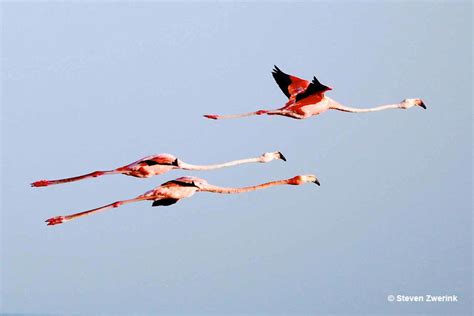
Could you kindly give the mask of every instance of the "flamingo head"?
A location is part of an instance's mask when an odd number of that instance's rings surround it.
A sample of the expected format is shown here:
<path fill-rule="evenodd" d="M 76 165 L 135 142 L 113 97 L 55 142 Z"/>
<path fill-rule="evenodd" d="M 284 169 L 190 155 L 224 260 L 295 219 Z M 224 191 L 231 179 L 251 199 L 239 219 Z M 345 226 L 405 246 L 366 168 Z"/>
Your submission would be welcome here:
<path fill-rule="evenodd" d="M 260 158 L 261 160 L 259 161 L 264 163 L 269 162 L 273 160 L 280 159 L 284 161 L 286 161 L 286 157 L 280 152 L 279 151 L 277 152 L 264 153 Z"/>
<path fill-rule="evenodd" d="M 415 106 L 419 106 L 423 108 L 424 109 L 426 109 L 426 106 L 422 99 L 418 98 L 414 98 L 410 99 L 404 99 L 400 104 L 400 108 L 404 109 L 408 109 Z"/>
<path fill-rule="evenodd" d="M 320 182 L 319 181 L 315 175 L 299 175 L 290 179 L 288 183 L 294 185 L 299 185 L 307 183 L 314 183 L 320 186 Z"/>

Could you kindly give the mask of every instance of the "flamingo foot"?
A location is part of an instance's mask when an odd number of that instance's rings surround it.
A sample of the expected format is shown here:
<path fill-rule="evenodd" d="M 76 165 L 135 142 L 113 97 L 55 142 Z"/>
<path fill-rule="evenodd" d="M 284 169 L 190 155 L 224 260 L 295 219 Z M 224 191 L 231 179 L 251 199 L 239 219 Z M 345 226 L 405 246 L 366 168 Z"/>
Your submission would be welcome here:
<path fill-rule="evenodd" d="M 204 117 L 211 119 L 217 120 L 219 117 L 219 115 L 204 115 Z"/>
<path fill-rule="evenodd" d="M 64 216 L 57 216 L 46 220 L 48 226 L 51 226 L 64 223 L 65 222 L 69 220 Z"/>
<path fill-rule="evenodd" d="M 51 182 L 47 180 L 41 180 L 34 182 L 30 184 L 32 188 L 33 187 L 40 187 L 47 186 L 51 184 Z"/>

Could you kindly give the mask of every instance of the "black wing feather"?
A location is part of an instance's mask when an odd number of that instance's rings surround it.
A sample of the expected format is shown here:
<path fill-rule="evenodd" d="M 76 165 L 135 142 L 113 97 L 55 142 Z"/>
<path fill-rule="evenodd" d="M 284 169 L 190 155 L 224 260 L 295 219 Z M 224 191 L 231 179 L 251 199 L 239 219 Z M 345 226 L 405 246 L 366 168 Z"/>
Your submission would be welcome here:
<path fill-rule="evenodd" d="M 159 206 L 168 206 L 176 203 L 180 200 L 176 199 L 168 198 L 169 199 L 164 199 L 156 200 L 153 202 L 152 207 Z"/>
<path fill-rule="evenodd" d="M 289 98 L 291 96 L 289 92 L 288 87 L 292 82 L 289 75 L 283 72 L 275 65 L 272 74 L 276 82 L 284 94 Z"/>
<path fill-rule="evenodd" d="M 320 83 L 316 77 L 314 76 L 312 81 L 308 86 L 305 91 L 296 95 L 295 100 L 296 102 L 314 94 L 323 92 L 329 89 L 330 88 Z"/>
<path fill-rule="evenodd" d="M 140 162 L 143 163 L 149 166 L 151 166 L 159 164 L 159 163 L 153 160 L 145 160 Z"/>
<path fill-rule="evenodd" d="M 169 165 L 178 166 L 178 159 L 177 159 L 171 163 L 159 163 L 153 160 L 144 160 L 140 162 L 143 163 L 149 166 L 158 165 Z"/>
<path fill-rule="evenodd" d="M 194 182 L 194 181 L 190 183 L 189 182 L 174 180 L 172 180 L 167 182 L 164 184 L 172 183 L 177 184 L 181 186 L 193 187 L 197 187 L 198 189 L 198 187 Z"/>

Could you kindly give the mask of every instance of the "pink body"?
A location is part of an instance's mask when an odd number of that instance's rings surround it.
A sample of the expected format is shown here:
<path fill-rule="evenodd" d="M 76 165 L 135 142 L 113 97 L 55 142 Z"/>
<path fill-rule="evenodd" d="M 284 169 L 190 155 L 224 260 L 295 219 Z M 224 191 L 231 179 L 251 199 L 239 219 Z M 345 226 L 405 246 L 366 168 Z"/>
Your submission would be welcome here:
<path fill-rule="evenodd" d="M 137 161 L 122 167 L 115 169 L 123 174 L 130 176 L 141 178 L 146 178 L 154 176 L 163 174 L 177 168 L 178 167 L 172 164 L 178 159 L 174 156 L 169 154 L 161 154 L 157 155 L 148 156 Z M 154 161 L 159 162 L 159 164 L 151 165 L 147 165 L 143 163 L 145 161 Z"/>

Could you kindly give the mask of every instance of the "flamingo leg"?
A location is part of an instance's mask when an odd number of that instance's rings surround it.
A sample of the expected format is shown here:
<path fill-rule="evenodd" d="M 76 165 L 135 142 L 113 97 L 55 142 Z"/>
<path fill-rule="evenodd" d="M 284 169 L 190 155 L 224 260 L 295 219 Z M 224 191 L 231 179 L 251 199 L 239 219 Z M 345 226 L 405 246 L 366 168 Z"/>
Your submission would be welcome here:
<path fill-rule="evenodd" d="M 116 170 L 113 170 L 109 171 L 97 171 L 83 175 L 74 177 L 55 180 L 42 180 L 36 181 L 32 183 L 31 184 L 32 187 L 40 187 L 59 184 L 64 183 L 73 182 L 89 178 L 93 178 L 105 175 L 123 173 L 121 172 Z"/>
<path fill-rule="evenodd" d="M 133 199 L 119 201 L 103 206 L 93 209 L 73 214 L 69 215 L 61 216 L 57 216 L 50 218 L 46 220 L 48 226 L 50 226 L 64 223 L 65 222 L 73 220 L 77 218 L 92 214 L 98 212 L 106 210 L 112 208 L 116 208 L 127 203 L 137 202 L 138 201 L 146 200 L 148 199 L 142 196 L 138 197 Z"/>
<path fill-rule="evenodd" d="M 265 114 L 270 115 L 279 115 L 297 119 L 302 119 L 306 118 L 306 116 L 298 114 L 292 111 L 281 109 L 279 110 L 269 111 Z"/>
<path fill-rule="evenodd" d="M 267 114 L 270 111 L 266 110 L 259 110 L 257 111 L 248 113 L 238 114 L 225 115 L 207 114 L 203 116 L 210 119 L 218 120 L 219 119 L 226 119 L 239 118 L 252 116 L 259 115 Z"/>

